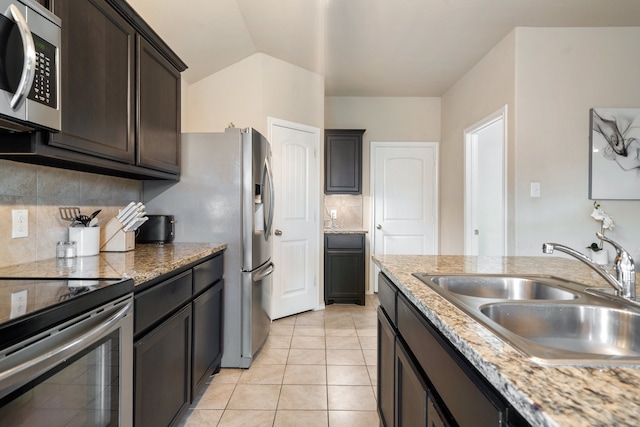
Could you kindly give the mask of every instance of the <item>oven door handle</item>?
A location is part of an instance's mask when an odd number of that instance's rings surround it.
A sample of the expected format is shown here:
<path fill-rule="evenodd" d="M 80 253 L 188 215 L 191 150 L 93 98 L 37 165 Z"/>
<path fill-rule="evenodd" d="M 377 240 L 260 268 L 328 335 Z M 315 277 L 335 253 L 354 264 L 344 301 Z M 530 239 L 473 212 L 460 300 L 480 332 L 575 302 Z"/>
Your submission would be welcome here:
<path fill-rule="evenodd" d="M 15 5 L 11 4 L 4 15 L 10 14 L 18 28 L 22 40 L 24 61 L 23 64 L 21 78 L 15 93 L 10 102 L 10 106 L 14 111 L 20 108 L 27 96 L 32 86 L 35 74 L 36 61 L 35 50 L 35 46 L 31 32 L 24 17 L 20 11 Z"/>
<path fill-rule="evenodd" d="M 101 315 L 93 316 L 50 336 L 10 355 L 0 361 L 0 397 L 53 368 L 62 362 L 98 340 L 111 333 L 111 329 L 128 314 L 132 306 L 132 302 L 130 301 L 123 307 L 117 306 Z M 77 331 L 78 328 L 82 329 L 86 322 L 94 323 L 99 320 L 98 324 L 85 332 Z M 17 356 L 20 360 L 12 362 L 13 356 Z M 21 351 L 25 351 L 25 356 L 20 355 Z M 51 344 L 47 341 L 56 341 Z M 110 315 L 106 320 L 101 320 Z"/>

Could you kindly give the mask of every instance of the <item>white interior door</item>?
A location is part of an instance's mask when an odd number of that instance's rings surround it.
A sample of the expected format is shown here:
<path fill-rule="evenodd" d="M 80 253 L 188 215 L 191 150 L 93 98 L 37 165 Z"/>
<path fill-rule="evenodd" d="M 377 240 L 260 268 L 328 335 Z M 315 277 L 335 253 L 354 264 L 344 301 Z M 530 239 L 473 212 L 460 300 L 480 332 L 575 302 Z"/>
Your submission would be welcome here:
<path fill-rule="evenodd" d="M 317 308 L 318 304 L 319 248 L 318 240 L 319 230 L 318 212 L 319 186 L 319 160 L 317 154 L 319 150 L 320 129 L 270 118 L 269 123 L 269 137 L 272 147 L 272 160 L 275 194 L 273 254 L 274 269 L 270 313 L 271 320 Z"/>
<path fill-rule="evenodd" d="M 479 122 L 465 131 L 465 254 L 477 256 L 503 256 L 507 254 L 506 213 L 506 152 L 505 148 L 506 128 L 506 107 Z"/>
<path fill-rule="evenodd" d="M 438 207 L 438 144 L 425 142 L 407 143 L 379 143 L 373 142 L 371 150 L 371 176 L 373 213 L 372 217 L 373 225 L 372 230 L 374 254 L 437 254 L 438 248 L 437 219 Z M 372 273 L 373 289 L 377 292 L 377 270 Z"/>

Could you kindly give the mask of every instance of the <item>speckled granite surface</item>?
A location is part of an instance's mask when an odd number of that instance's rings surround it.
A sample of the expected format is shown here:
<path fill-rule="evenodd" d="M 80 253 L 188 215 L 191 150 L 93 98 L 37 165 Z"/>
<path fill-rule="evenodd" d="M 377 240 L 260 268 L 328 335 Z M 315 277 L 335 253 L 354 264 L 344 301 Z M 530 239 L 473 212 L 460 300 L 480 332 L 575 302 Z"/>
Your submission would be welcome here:
<path fill-rule="evenodd" d="M 333 228 L 331 229 L 324 229 L 324 234 L 367 234 L 368 232 L 369 231 L 363 230 L 343 229 L 337 228 Z"/>
<path fill-rule="evenodd" d="M 417 307 L 533 426 L 640 426 L 640 366 L 613 366 L 599 367 L 561 366 L 547 366 L 534 363 L 503 342 L 487 329 L 465 314 L 412 275 L 413 272 L 442 273 L 545 274 L 568 279 L 591 286 L 608 287 L 592 270 L 578 261 L 554 256 L 536 257 L 475 257 L 453 256 L 414 256 L 389 255 L 372 257 L 374 261 L 382 270 Z"/>
<path fill-rule="evenodd" d="M 170 243 L 161 245 L 157 244 L 137 244 L 134 250 L 127 252 L 102 252 L 95 256 L 71 258 L 67 259 L 48 259 L 32 263 L 22 264 L 0 268 L 0 277 L 31 277 L 110 278 L 133 278 L 136 286 L 186 265 L 226 249 L 227 244 L 203 243 Z"/>

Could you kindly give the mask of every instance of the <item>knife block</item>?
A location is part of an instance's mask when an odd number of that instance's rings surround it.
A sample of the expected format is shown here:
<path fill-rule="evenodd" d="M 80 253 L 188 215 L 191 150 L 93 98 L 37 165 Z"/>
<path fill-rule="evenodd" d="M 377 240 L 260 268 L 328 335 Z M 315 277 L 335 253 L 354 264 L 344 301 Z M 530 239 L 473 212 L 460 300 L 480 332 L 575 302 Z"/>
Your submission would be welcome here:
<path fill-rule="evenodd" d="M 103 227 L 101 229 L 101 243 L 100 250 L 106 252 L 123 252 L 135 249 L 135 231 L 125 232 L 122 229 L 123 225 L 118 219 L 114 217 Z"/>

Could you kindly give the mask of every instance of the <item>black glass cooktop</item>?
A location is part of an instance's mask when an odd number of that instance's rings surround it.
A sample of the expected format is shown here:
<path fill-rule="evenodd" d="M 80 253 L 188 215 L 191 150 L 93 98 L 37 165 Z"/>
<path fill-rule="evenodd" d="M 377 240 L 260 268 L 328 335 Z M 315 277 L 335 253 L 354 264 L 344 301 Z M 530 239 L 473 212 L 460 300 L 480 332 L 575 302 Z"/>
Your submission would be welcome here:
<path fill-rule="evenodd" d="M 0 348 L 13 344 L 17 339 L 37 332 L 56 323 L 60 323 L 107 302 L 116 299 L 133 291 L 134 283 L 132 279 L 51 278 L 0 278 Z"/>

